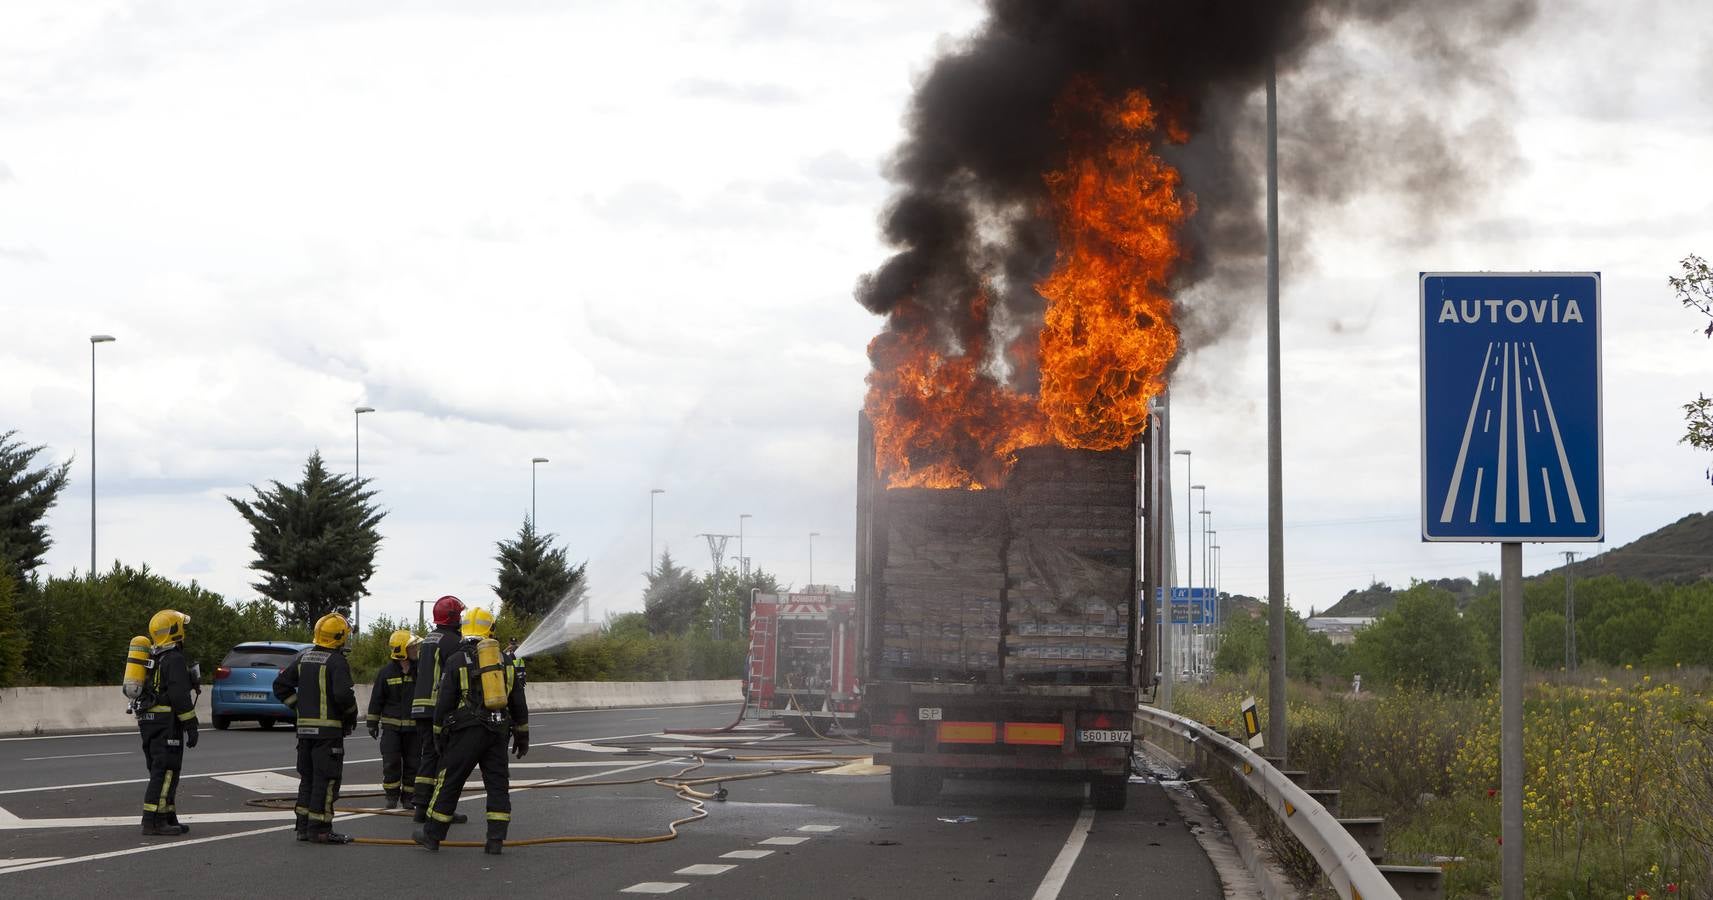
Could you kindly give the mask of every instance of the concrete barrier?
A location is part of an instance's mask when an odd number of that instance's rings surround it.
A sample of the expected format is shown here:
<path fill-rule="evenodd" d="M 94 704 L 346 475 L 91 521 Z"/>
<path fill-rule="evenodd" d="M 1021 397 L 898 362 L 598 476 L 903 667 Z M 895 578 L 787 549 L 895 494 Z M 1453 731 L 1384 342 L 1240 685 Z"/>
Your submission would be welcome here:
<path fill-rule="evenodd" d="M 0 735 L 19 735 L 134 730 L 136 721 L 126 713 L 126 701 L 117 685 L 90 687 L 25 687 L 0 690 Z M 741 701 L 741 681 L 735 680 L 664 682 L 549 682 L 528 684 L 528 696 L 531 710 L 547 711 L 681 705 Z M 211 691 L 205 689 L 196 704 L 202 728 L 211 728 Z M 359 711 L 366 711 L 369 685 L 357 685 Z"/>

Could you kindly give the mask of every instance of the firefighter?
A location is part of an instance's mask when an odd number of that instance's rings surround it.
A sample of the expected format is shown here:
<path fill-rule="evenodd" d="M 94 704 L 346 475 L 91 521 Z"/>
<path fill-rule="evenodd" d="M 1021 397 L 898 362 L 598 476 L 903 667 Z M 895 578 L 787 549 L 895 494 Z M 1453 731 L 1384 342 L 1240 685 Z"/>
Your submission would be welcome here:
<path fill-rule="evenodd" d="M 197 746 L 198 726 L 193 697 L 194 681 L 182 647 L 190 617 L 173 609 L 157 612 L 149 621 L 150 661 L 143 694 L 137 704 L 138 725 L 149 775 L 143 803 L 142 834 L 149 836 L 179 836 L 190 830 L 177 819 L 175 800 L 185 748 Z"/>
<path fill-rule="evenodd" d="M 491 635 L 494 618 L 486 609 L 474 608 L 465 613 L 459 650 L 449 660 L 439 690 L 435 713 L 435 740 L 442 742 L 442 771 L 432 797 L 428 822 L 412 836 L 428 850 L 436 852 L 454 818 L 459 796 L 471 772 L 479 766 L 487 796 L 485 853 L 500 855 L 510 822 L 508 744 L 520 760 L 528 751 L 528 712 L 524 686 L 516 680 L 516 668 L 507 664 Z"/>
<path fill-rule="evenodd" d="M 378 672 L 372 687 L 366 719 L 369 736 L 380 739 L 380 749 L 383 765 L 383 788 L 386 794 L 386 810 L 398 809 L 402 802 L 406 808 L 413 808 L 416 768 L 420 755 L 415 719 L 410 718 L 410 705 L 414 695 L 415 666 L 421 640 L 411 632 L 400 629 L 389 636 L 389 661 Z"/>
<path fill-rule="evenodd" d="M 296 806 L 296 840 L 322 844 L 346 844 L 352 839 L 331 829 L 341 779 L 344 756 L 344 737 L 354 731 L 357 718 L 357 705 L 348 661 L 343 651 L 350 629 L 345 617 L 331 612 L 316 621 L 313 636 L 314 646 L 299 653 L 277 676 L 273 687 L 274 695 L 297 712 L 297 770 L 300 780 Z"/>
<path fill-rule="evenodd" d="M 449 657 L 458 649 L 460 618 L 466 607 L 456 596 L 447 595 L 439 598 L 433 606 L 434 629 L 420 641 L 418 663 L 410 714 L 415 722 L 420 748 L 420 757 L 414 778 L 414 823 L 427 822 L 427 810 L 440 769 L 434 725 L 436 694 Z"/>
<path fill-rule="evenodd" d="M 505 650 L 505 656 L 507 663 L 515 669 L 515 676 L 516 684 L 520 686 L 526 684 L 526 665 L 524 659 L 516 655 L 519 644 L 518 638 L 514 637 L 509 640 Z"/>

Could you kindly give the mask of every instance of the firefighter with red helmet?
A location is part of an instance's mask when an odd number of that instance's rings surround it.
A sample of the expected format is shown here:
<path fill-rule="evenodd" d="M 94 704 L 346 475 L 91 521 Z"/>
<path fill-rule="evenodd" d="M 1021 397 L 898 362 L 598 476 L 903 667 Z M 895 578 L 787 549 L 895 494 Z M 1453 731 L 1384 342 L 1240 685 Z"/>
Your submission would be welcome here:
<path fill-rule="evenodd" d="M 439 687 L 449 659 L 457 650 L 461 639 L 460 625 L 466 606 L 458 597 L 447 595 L 436 600 L 433 607 L 434 629 L 422 639 L 418 649 L 417 669 L 410 711 L 420 748 L 420 760 L 416 769 L 413 795 L 415 823 L 427 822 L 428 809 L 440 771 L 440 764 L 434 720 Z"/>

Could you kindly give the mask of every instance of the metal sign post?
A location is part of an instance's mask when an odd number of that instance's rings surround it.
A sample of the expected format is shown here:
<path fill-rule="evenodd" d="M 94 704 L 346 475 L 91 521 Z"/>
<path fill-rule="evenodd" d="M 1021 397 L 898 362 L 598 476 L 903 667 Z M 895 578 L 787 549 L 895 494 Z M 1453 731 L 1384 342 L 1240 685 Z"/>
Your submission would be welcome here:
<path fill-rule="evenodd" d="M 1423 273 L 1420 278 L 1422 386 L 1422 540 L 1501 543 L 1501 658 L 1502 898 L 1519 900 L 1524 896 L 1523 618 L 1522 543 L 1531 542 L 1599 541 L 1603 539 L 1600 278 L 1599 273 Z"/>

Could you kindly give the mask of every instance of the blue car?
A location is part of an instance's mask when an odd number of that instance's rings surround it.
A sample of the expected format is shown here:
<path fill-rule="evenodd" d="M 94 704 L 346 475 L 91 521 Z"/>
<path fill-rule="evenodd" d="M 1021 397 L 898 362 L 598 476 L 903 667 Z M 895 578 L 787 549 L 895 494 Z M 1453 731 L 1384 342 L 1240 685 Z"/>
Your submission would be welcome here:
<path fill-rule="evenodd" d="M 226 730 L 234 720 L 257 721 L 262 729 L 272 729 L 277 722 L 292 723 L 296 712 L 276 699 L 272 689 L 276 676 L 299 652 L 312 646 L 308 643 L 281 641 L 242 642 L 230 650 L 215 673 L 211 705 L 212 718 L 215 729 Z"/>

